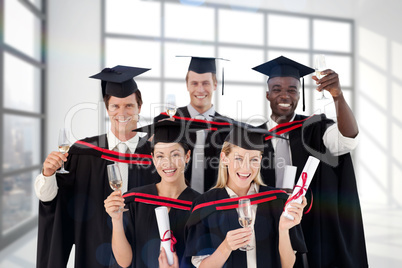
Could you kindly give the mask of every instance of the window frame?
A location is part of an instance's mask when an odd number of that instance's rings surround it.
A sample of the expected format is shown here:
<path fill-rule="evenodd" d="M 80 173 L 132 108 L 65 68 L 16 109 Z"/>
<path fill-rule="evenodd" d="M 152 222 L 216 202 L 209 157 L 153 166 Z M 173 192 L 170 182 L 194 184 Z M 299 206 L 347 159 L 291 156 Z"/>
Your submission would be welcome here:
<path fill-rule="evenodd" d="M 46 119 L 46 75 L 47 65 L 46 54 L 43 48 L 45 47 L 45 36 L 47 24 L 46 0 L 41 0 L 41 10 L 28 0 L 19 0 L 20 4 L 40 20 L 40 28 L 39 32 L 40 44 L 40 61 L 34 58 L 5 43 L 4 36 L 0 34 L 0 70 L 4 70 L 4 53 L 7 53 L 30 65 L 39 69 L 40 73 L 40 97 L 41 103 L 39 112 L 35 112 L 23 111 L 4 107 L 4 74 L 0 71 L 0 125 L 3 127 L 5 115 L 21 116 L 27 118 L 34 118 L 39 119 L 40 123 L 39 129 L 40 133 L 40 140 L 34 142 L 39 142 L 39 151 L 37 153 L 40 159 L 44 159 L 45 155 L 46 135 L 45 128 L 47 120 Z M 38 217 L 37 213 L 28 218 L 22 223 L 16 227 L 9 230 L 4 230 L 3 221 L 4 216 L 3 209 L 3 197 L 0 200 L 0 250 L 6 247 L 19 238 L 37 226 Z M 5 172 L 3 168 L 4 158 L 4 146 L 0 146 L 0 190 L 3 194 L 4 186 L 4 178 L 21 174 L 26 173 L 32 174 L 41 170 L 42 164 L 38 164 Z M 4 11 L 5 0 L 0 0 L 0 32 L 4 34 L 4 23 L 5 9 Z M 3 130 L 0 133 L 0 140 L 2 145 L 4 145 L 4 135 Z M 35 194 L 32 188 L 32 194 Z"/>
<path fill-rule="evenodd" d="M 263 51 L 264 57 L 261 61 L 261 63 L 268 60 L 267 56 L 270 51 L 300 52 L 308 55 L 309 60 L 306 64 L 313 66 L 313 54 L 324 54 L 334 56 L 345 56 L 350 57 L 351 61 L 350 72 L 351 82 L 351 86 L 343 86 L 343 90 L 350 90 L 352 100 L 350 104 L 353 108 L 355 105 L 355 83 L 354 79 L 355 67 L 355 44 L 354 40 L 355 36 L 354 31 L 355 26 L 353 19 L 338 18 L 334 17 L 305 14 L 298 14 L 290 12 L 270 10 L 271 9 L 262 9 L 254 10 L 248 7 L 209 3 L 203 3 L 202 7 L 206 7 L 214 9 L 215 15 L 215 36 L 214 41 L 192 40 L 180 39 L 179 43 L 190 44 L 197 44 L 197 42 L 202 42 L 202 44 L 210 45 L 214 46 L 215 55 L 210 56 L 218 56 L 219 47 L 230 47 L 255 49 Z M 263 45 L 238 44 L 221 42 L 218 41 L 219 34 L 218 30 L 219 16 L 219 10 L 228 9 L 262 13 L 264 18 L 263 26 L 264 32 Z M 288 16 L 308 19 L 310 35 L 309 38 L 309 45 L 307 49 L 291 48 L 285 48 L 268 45 L 268 16 L 272 14 Z M 160 66 L 161 70 L 160 77 L 145 78 L 141 77 L 135 79 L 141 81 L 151 80 L 160 82 L 161 86 L 161 97 L 158 101 L 163 104 L 165 96 L 165 82 L 171 82 L 184 83 L 184 74 L 182 79 L 165 77 L 164 67 L 165 68 L 164 56 L 165 43 L 177 43 L 178 41 L 174 38 L 169 38 L 165 37 L 165 4 L 176 4 L 181 5 L 181 3 L 174 0 L 157 0 L 152 2 L 160 2 L 161 29 L 160 36 L 156 36 L 152 37 L 132 34 L 119 34 L 106 32 L 105 28 L 107 14 L 105 8 L 106 0 L 102 0 L 102 66 L 105 66 L 105 58 L 107 57 L 105 49 L 105 43 L 108 38 L 138 40 L 159 41 L 161 52 Z M 321 20 L 347 23 L 351 26 L 350 38 L 351 42 L 350 47 L 350 52 L 328 51 L 315 50 L 313 47 L 314 43 L 313 20 Z M 266 80 L 253 82 L 231 81 L 225 80 L 225 85 L 241 85 L 245 86 L 250 85 L 254 86 L 259 85 L 266 89 Z M 309 94 L 308 101 L 312 104 L 306 107 L 306 114 L 312 114 L 313 110 L 316 94 Z M 218 98 L 218 94 L 214 94 L 213 101 L 218 112 L 220 104 Z M 306 91 L 313 92 L 313 83 L 306 83 L 305 87 Z M 266 101 L 263 108 L 264 113 L 268 115 L 269 109 L 268 101 Z M 146 118 L 150 123 L 153 118 Z"/>

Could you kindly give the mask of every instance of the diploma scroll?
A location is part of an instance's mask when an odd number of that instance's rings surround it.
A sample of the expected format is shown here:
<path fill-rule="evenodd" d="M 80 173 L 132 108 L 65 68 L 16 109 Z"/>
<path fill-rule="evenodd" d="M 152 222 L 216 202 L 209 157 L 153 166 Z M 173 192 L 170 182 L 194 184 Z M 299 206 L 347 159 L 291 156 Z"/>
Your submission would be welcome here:
<path fill-rule="evenodd" d="M 300 204 L 302 203 L 302 198 L 305 194 L 309 186 L 318 166 L 320 161 L 316 158 L 311 156 L 310 155 L 305 165 L 297 183 L 294 188 L 291 196 L 288 200 L 285 205 L 285 211 L 283 215 L 289 219 L 294 220 L 293 216 L 289 214 L 287 210 L 291 203 L 296 202 Z"/>
<path fill-rule="evenodd" d="M 288 189 L 293 189 L 294 187 L 294 182 L 296 175 L 297 167 L 295 166 L 286 165 L 284 170 L 284 174 L 283 183 L 279 188 Z"/>
<path fill-rule="evenodd" d="M 170 225 L 169 220 L 168 211 L 167 207 L 163 206 L 155 208 L 156 217 L 160 236 L 161 240 L 161 245 L 165 250 L 167 257 L 167 258 L 169 265 L 173 264 L 172 240 L 174 239 L 171 232 L 170 231 Z"/>

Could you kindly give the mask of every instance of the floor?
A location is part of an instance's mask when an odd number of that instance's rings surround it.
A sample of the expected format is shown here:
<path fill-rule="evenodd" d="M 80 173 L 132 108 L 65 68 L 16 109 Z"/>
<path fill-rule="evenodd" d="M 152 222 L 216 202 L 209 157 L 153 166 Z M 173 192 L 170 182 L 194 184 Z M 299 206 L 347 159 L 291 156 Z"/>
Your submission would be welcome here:
<path fill-rule="evenodd" d="M 362 203 L 363 217 L 365 228 L 367 248 L 370 267 L 380 268 L 389 267 L 395 268 L 402 267 L 402 210 L 375 205 Z M 37 241 L 36 236 L 37 229 L 34 229 L 5 249 L 0 252 L 0 267 L 9 268 L 24 268 L 35 267 L 36 249 L 36 245 Z M 72 260 L 75 256 L 71 255 L 68 267 L 73 268 Z"/>

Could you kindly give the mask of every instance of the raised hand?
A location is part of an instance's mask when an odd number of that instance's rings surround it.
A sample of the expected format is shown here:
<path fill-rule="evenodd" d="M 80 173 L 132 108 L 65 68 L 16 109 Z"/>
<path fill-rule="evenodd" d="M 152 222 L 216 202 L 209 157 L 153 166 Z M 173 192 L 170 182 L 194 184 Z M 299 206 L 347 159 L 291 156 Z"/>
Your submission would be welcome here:
<path fill-rule="evenodd" d="M 330 69 L 326 69 L 326 70 L 320 72 L 324 76 L 320 79 L 318 79 L 317 76 L 312 76 L 313 80 L 315 80 L 317 85 L 318 85 L 317 90 L 317 91 L 321 92 L 322 90 L 326 90 L 330 92 L 330 94 L 334 97 L 336 97 L 342 94 L 341 86 L 340 85 L 339 78 L 338 74 L 334 71 Z"/>

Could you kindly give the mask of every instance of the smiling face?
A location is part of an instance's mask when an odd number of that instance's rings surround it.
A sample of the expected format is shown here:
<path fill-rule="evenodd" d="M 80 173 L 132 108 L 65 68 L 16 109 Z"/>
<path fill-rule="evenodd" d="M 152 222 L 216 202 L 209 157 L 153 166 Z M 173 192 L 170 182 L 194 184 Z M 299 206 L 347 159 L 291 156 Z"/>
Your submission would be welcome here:
<path fill-rule="evenodd" d="M 270 103 L 270 105 L 272 112 L 271 118 L 276 122 L 279 123 L 289 122 L 293 116 L 299 100 L 300 98 L 299 88 L 300 86 L 300 82 L 298 79 L 291 77 L 275 77 L 268 80 L 268 91 L 265 96 Z"/>
<path fill-rule="evenodd" d="M 251 183 L 257 176 L 260 171 L 261 160 L 262 156 L 260 151 L 256 150 L 247 150 L 237 146 L 233 146 L 230 153 L 227 155 L 222 152 L 221 155 L 221 160 L 223 164 L 227 166 L 228 173 L 228 177 L 227 186 L 237 193 L 239 195 L 245 195 L 249 188 Z"/>
<path fill-rule="evenodd" d="M 182 146 L 178 143 L 166 143 L 160 142 L 155 144 L 153 152 L 153 158 L 154 164 L 158 173 L 165 182 L 175 182 L 181 179 L 184 181 L 184 175 L 185 167 L 188 162 L 190 158 L 190 149 L 186 153 Z"/>
<path fill-rule="evenodd" d="M 200 113 L 204 112 L 211 108 L 212 104 L 211 102 L 213 93 L 217 87 L 217 83 L 216 79 L 213 79 L 213 75 L 211 72 L 207 73 L 199 74 L 190 70 L 187 75 L 187 88 L 189 92 L 190 96 L 190 104 Z"/>
<path fill-rule="evenodd" d="M 136 97 L 134 93 L 124 98 L 120 98 L 111 96 L 108 102 L 107 110 L 111 123 L 111 130 L 120 140 L 124 141 L 134 137 L 136 133 L 131 131 L 137 128 L 138 116 L 141 109 L 138 105 Z"/>

